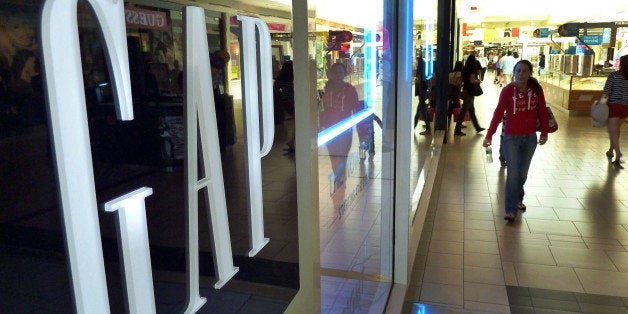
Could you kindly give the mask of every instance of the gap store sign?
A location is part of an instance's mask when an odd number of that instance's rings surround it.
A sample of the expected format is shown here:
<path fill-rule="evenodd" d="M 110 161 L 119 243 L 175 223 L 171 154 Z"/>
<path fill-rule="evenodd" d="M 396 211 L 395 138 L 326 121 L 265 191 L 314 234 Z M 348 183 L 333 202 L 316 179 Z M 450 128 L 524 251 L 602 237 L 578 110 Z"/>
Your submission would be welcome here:
<path fill-rule="evenodd" d="M 110 313 L 100 232 L 81 63 L 77 17 L 77 0 L 47 0 L 43 6 L 41 22 L 41 38 L 49 117 L 64 230 L 76 313 Z M 186 313 L 196 313 L 207 301 L 199 295 L 198 198 L 200 190 L 209 203 L 209 220 L 216 277 L 215 288 L 220 288 L 239 271 L 233 264 L 213 94 L 204 13 L 202 8 L 186 7 L 184 11 L 186 90 L 186 167 L 187 299 Z M 261 180 L 261 160 L 271 149 L 274 129 L 272 97 L 271 45 L 269 32 L 265 23 L 257 18 L 237 16 L 241 24 L 246 136 L 246 156 L 248 170 L 250 257 L 260 251 L 270 241 L 264 237 Z M 118 236 L 128 309 L 129 313 L 155 313 L 155 307 L 144 199 L 154 193 L 150 187 L 143 187 L 106 202 L 102 210 L 117 213 Z M 133 120 L 130 74 L 126 38 L 124 2 L 120 0 L 88 0 L 100 26 L 113 85 L 116 113 L 119 120 Z M 206 176 L 198 178 L 199 172 Z"/>

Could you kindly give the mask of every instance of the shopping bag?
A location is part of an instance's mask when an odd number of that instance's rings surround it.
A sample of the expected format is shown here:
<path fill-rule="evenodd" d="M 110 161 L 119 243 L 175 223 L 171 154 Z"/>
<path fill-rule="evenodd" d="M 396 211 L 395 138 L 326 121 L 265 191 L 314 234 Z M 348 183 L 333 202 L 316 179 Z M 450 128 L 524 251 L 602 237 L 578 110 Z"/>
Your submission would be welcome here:
<path fill-rule="evenodd" d="M 591 111 L 592 125 L 595 127 L 604 127 L 608 119 L 609 110 L 607 103 L 607 98 L 603 96 L 600 100 L 596 101 L 592 104 Z"/>
<path fill-rule="evenodd" d="M 460 108 L 455 108 L 454 107 L 453 112 L 454 121 L 457 121 L 460 113 Z M 469 121 L 471 120 L 470 117 L 468 110 L 465 116 L 463 121 Z"/>

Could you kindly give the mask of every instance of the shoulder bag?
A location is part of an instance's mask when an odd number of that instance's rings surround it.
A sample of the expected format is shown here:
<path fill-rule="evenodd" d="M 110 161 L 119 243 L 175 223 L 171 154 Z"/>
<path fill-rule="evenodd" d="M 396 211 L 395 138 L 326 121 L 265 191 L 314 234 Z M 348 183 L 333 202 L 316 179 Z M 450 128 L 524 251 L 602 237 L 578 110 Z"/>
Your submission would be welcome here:
<path fill-rule="evenodd" d="M 558 125 L 554 115 L 550 107 L 548 106 L 547 105 L 547 109 L 549 124 L 549 128 L 548 133 L 553 133 L 557 131 L 558 129 Z M 540 121 L 540 120 L 537 116 L 537 119 L 536 128 L 537 132 L 541 132 Z M 537 110 L 537 114 L 538 116 L 538 108 Z"/>
<path fill-rule="evenodd" d="M 591 111 L 592 125 L 595 127 L 604 127 L 608 119 L 609 110 L 606 97 L 602 97 L 600 100 L 596 101 L 592 104 Z"/>
<path fill-rule="evenodd" d="M 483 94 L 483 91 L 481 87 L 480 82 L 476 83 L 469 83 L 467 89 L 468 93 L 473 96 L 479 96 Z"/>

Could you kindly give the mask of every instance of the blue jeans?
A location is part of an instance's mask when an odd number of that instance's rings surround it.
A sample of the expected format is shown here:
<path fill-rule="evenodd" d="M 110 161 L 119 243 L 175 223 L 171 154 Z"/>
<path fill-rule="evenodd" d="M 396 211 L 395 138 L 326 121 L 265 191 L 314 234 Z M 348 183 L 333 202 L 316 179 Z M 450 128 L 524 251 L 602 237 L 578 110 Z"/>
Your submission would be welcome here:
<path fill-rule="evenodd" d="M 527 135 L 513 135 L 505 134 L 504 138 L 505 154 L 507 165 L 507 173 L 505 193 L 505 208 L 506 214 L 516 214 L 518 210 L 518 204 L 523 201 L 524 193 L 524 185 L 527 179 L 527 176 L 531 161 L 537 145 L 537 135 L 535 133 Z"/>

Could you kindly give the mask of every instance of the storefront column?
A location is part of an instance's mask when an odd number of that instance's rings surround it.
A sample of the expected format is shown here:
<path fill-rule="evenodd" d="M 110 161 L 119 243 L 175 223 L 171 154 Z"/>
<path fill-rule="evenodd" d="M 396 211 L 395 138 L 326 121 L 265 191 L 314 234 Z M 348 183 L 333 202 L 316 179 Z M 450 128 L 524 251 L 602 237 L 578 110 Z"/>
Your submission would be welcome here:
<path fill-rule="evenodd" d="M 297 205 L 298 211 L 299 274 L 300 287 L 299 291 L 287 309 L 285 313 L 320 313 L 321 305 L 320 272 L 320 244 L 318 182 L 317 112 L 318 107 L 311 96 L 316 94 L 316 75 L 312 73 L 310 57 L 308 42 L 309 24 L 314 25 L 315 21 L 309 19 L 308 1 L 293 0 L 292 6 L 294 69 L 300 69 L 294 73 L 309 73 L 305 75 L 295 75 L 294 80 L 295 104 L 306 104 L 301 106 L 295 106 L 295 125 L 300 126 L 295 130 L 296 148 Z"/>

